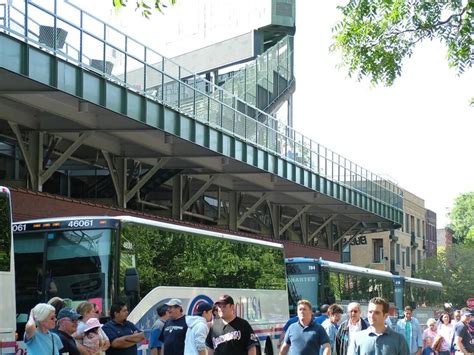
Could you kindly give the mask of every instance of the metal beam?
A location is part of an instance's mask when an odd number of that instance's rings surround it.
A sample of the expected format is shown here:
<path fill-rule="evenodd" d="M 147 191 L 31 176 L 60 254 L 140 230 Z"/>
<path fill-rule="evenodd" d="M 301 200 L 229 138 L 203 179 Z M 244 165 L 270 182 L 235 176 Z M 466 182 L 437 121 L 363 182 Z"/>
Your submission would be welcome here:
<path fill-rule="evenodd" d="M 209 179 L 204 184 L 183 206 L 182 209 L 183 212 L 187 211 L 194 202 L 205 192 L 210 185 L 212 185 L 215 180 L 216 180 L 217 176 L 213 176 L 211 175 Z"/>
<path fill-rule="evenodd" d="M 60 166 L 80 147 L 85 140 L 91 136 L 94 132 L 85 132 L 80 134 L 77 139 L 49 168 L 40 175 L 39 179 L 41 184 L 45 183 Z"/>
<path fill-rule="evenodd" d="M 334 214 L 328 218 L 323 224 L 312 233 L 308 239 L 308 243 L 310 243 L 322 229 L 334 219 L 336 218 L 338 214 Z"/>
<path fill-rule="evenodd" d="M 158 161 L 156 165 L 151 168 L 127 193 L 126 191 L 125 198 L 125 202 L 127 203 L 153 176 L 156 172 L 164 166 L 169 160 L 169 158 L 163 158 Z"/>
<path fill-rule="evenodd" d="M 312 206 L 310 205 L 306 205 L 299 211 L 298 212 L 286 225 L 281 228 L 279 232 L 279 236 L 281 236 L 296 220 Z"/>
<path fill-rule="evenodd" d="M 347 231 L 346 231 L 342 233 L 340 237 L 336 239 L 337 240 L 333 243 L 336 245 L 340 242 L 343 237 L 344 239 L 344 236 L 350 232 L 361 223 L 359 222 L 354 223 Z"/>
<path fill-rule="evenodd" d="M 245 213 L 239 218 L 237 222 L 237 226 L 240 226 L 247 217 L 257 209 L 260 205 L 262 203 L 268 200 L 269 194 L 270 193 L 264 193 Z"/>
<path fill-rule="evenodd" d="M 119 191 L 120 191 L 118 178 L 112 158 L 108 152 L 103 150 L 102 149 L 102 153 L 106 161 L 109 171 L 117 196 L 119 196 Z"/>

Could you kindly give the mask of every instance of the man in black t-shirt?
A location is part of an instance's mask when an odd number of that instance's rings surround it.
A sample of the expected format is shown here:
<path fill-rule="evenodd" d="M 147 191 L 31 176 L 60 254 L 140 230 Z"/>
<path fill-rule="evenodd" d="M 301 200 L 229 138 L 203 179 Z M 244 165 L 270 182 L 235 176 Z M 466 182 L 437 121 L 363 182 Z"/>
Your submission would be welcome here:
<path fill-rule="evenodd" d="M 234 301 L 232 297 L 228 295 L 223 295 L 214 303 L 217 305 L 220 318 L 214 321 L 206 339 L 206 345 L 213 350 L 215 355 L 256 355 L 256 351 L 259 341 L 252 328 L 249 323 L 245 320 L 236 316 L 234 310 Z"/>
<path fill-rule="evenodd" d="M 171 299 L 164 305 L 168 306 L 169 318 L 165 323 L 158 339 L 163 343 L 162 348 L 162 354 L 167 355 L 184 355 L 185 338 L 188 326 L 187 327 L 186 318 L 183 313 L 182 304 L 181 300 L 177 299 Z"/>

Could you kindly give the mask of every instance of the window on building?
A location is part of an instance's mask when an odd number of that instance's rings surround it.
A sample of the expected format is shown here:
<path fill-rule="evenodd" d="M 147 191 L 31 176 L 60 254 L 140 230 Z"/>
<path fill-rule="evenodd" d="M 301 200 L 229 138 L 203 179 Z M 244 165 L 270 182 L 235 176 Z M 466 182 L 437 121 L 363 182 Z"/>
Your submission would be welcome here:
<path fill-rule="evenodd" d="M 417 218 L 416 223 L 416 235 L 417 237 L 421 237 L 421 223 L 420 219 Z"/>
<path fill-rule="evenodd" d="M 410 247 L 407 247 L 406 250 L 406 266 L 409 267 L 410 267 L 410 258 L 411 260 L 410 255 L 411 257 L 410 253 L 411 255 Z"/>
<path fill-rule="evenodd" d="M 409 233 L 414 233 L 415 231 L 415 220 L 414 216 L 410 216 L 410 228 Z"/>
<path fill-rule="evenodd" d="M 399 265 L 400 265 L 400 244 L 397 243 L 396 246 L 396 264 Z"/>
<path fill-rule="evenodd" d="M 375 263 L 379 263 L 383 262 L 384 253 L 383 248 L 383 239 L 374 239 L 373 242 L 373 262 Z"/>
<path fill-rule="evenodd" d="M 417 250 L 417 268 L 421 267 L 421 250 Z"/>
<path fill-rule="evenodd" d="M 401 259 L 402 263 L 402 269 L 405 269 L 405 261 L 406 261 L 405 259 L 406 255 L 405 251 L 402 251 L 401 255 L 402 259 L 401 257 L 402 261 Z"/>
<path fill-rule="evenodd" d="M 405 219 L 404 232 L 409 233 L 410 231 L 409 216 L 408 214 L 405 214 Z"/>

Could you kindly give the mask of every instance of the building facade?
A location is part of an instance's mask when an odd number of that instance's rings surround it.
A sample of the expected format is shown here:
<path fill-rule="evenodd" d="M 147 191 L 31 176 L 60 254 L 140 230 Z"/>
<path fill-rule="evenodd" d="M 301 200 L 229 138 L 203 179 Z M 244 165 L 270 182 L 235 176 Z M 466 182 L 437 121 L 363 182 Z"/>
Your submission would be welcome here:
<path fill-rule="evenodd" d="M 373 233 L 356 236 L 350 239 L 344 240 L 349 243 L 344 249 L 342 258 L 344 262 L 354 265 L 388 271 L 399 275 L 411 277 L 421 267 L 422 261 L 426 256 L 436 255 L 437 246 L 436 237 L 436 213 L 425 208 L 423 199 L 409 192 L 404 190 L 403 208 L 404 212 L 404 222 L 402 228 L 386 232 Z"/>

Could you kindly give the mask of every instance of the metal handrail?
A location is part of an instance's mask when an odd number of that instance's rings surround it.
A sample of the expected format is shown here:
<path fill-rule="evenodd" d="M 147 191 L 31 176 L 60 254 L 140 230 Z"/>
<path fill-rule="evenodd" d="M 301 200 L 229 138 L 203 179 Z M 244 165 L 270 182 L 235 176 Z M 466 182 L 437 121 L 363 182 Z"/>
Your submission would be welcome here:
<path fill-rule="evenodd" d="M 0 27 L 7 33 L 12 33 L 30 43 L 52 52 L 57 56 L 76 63 L 82 67 L 95 70 L 107 78 L 141 94 L 173 108 L 191 117 L 244 140 L 248 143 L 277 155 L 296 164 L 397 208 L 402 208 L 402 190 L 394 183 L 367 170 L 307 137 L 231 93 L 193 73 L 155 51 L 67 1 L 54 0 L 54 12 L 46 9 L 33 1 L 26 1 L 23 14 L 21 9 L 14 8 L 24 16 L 24 34 L 6 27 L 7 23 Z M 34 11 L 42 16 L 52 17 L 55 30 L 64 24 L 70 31 L 74 30 L 79 32 L 79 43 L 77 47 L 67 41 L 67 45 L 78 53 L 78 57 L 74 57 L 58 48 L 46 48 L 40 43 L 38 35 L 33 33 L 26 21 L 31 21 L 30 14 Z M 85 63 L 84 59 L 91 59 L 85 52 L 85 36 L 99 43 L 102 48 L 102 56 L 97 58 L 103 62 L 102 69 L 93 67 L 90 63 Z M 123 74 L 109 73 L 104 71 L 107 60 L 107 48 L 124 57 Z M 57 13 L 57 5 L 59 1 L 79 11 L 79 26 L 73 21 Z M 85 17 L 95 20 L 102 28 L 102 37 L 85 27 L 83 23 Z M 137 82 L 143 86 L 138 88 L 131 77 L 136 70 L 130 65 L 133 61 L 138 64 L 138 71 L 144 76 Z M 248 116 L 237 109 L 239 101 L 245 107 L 249 107 L 257 113 L 258 119 Z M 114 31 L 123 41 L 123 49 L 111 42 L 113 38 L 108 38 L 107 31 Z M 169 93 L 165 93 L 165 85 L 176 85 L 177 96 L 170 99 Z M 191 113 L 180 101 L 187 96 L 182 93 L 190 93 L 186 98 L 194 101 Z M 144 50 L 141 56 L 128 48 L 132 42 Z M 207 115 L 203 118 L 198 116 L 197 105 L 207 107 Z M 211 92 L 201 90 L 195 86 L 198 79 L 204 82 Z M 154 86 L 147 87 L 147 78 L 151 83 L 153 74 L 158 78 Z M 153 55 L 162 60 L 153 64 L 146 60 Z M 236 119 L 243 121 L 243 127 L 235 124 Z M 226 127 L 224 121 L 231 121 L 232 128 Z M 192 84 L 185 83 L 184 79 L 192 78 Z M 158 95 L 151 95 L 149 90 L 155 90 Z M 174 71 L 170 72 L 166 67 L 171 65 Z M 42 20 L 35 19 L 34 23 L 38 24 Z M 288 37 L 284 40 L 290 41 Z"/>

